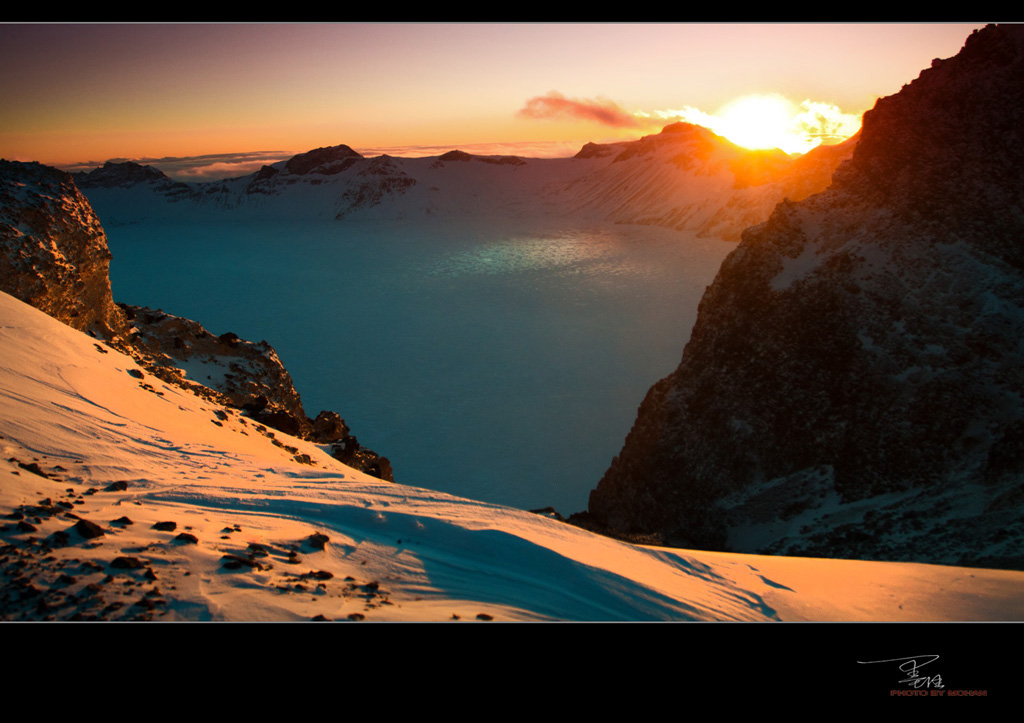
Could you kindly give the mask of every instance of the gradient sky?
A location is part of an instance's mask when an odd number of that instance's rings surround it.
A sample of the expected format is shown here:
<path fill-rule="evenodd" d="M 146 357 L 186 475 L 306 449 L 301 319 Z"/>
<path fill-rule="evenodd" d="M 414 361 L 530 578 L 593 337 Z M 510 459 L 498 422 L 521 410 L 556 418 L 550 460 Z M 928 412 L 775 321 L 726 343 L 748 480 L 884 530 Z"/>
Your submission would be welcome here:
<path fill-rule="evenodd" d="M 934 58 L 955 56 L 976 24 L 512 24 L 287 24 L 47 24 L 1 24 L 0 34 L 0 157 L 66 166 L 85 161 L 270 151 L 296 152 L 343 143 L 368 154 L 423 155 L 427 149 L 484 148 L 488 144 L 517 144 L 521 155 L 572 155 L 584 142 L 631 138 L 659 130 L 668 120 L 642 125 L 635 114 L 690 107 L 711 113 L 733 99 L 751 93 L 779 93 L 796 102 L 806 99 L 831 104 L 858 115 L 914 79 Z"/>

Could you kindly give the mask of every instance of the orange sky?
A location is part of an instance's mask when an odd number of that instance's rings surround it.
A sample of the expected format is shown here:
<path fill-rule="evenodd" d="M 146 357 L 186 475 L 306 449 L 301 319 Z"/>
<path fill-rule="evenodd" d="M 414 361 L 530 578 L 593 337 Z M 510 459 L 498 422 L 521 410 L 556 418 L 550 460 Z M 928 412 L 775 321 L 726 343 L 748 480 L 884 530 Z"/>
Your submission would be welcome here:
<path fill-rule="evenodd" d="M 0 157 L 61 165 L 118 158 L 152 158 L 252 151 L 298 152 L 341 142 L 363 151 L 388 149 L 393 155 L 417 155 L 414 146 L 449 148 L 501 143 L 551 143 L 522 155 L 571 155 L 583 142 L 638 137 L 674 120 L 656 114 L 678 108 L 713 114 L 732 99 L 752 93 L 777 93 L 796 103 L 810 99 L 858 116 L 880 96 L 895 93 L 938 57 L 954 56 L 976 24 L 391 24 L 290 24 L 0 25 Z"/>

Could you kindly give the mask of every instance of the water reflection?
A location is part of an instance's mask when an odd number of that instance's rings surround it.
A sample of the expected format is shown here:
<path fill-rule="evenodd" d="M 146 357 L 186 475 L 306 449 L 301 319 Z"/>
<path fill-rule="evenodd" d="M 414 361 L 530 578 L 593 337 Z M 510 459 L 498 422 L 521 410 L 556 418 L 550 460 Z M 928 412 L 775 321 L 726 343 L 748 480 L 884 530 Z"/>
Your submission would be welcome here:
<path fill-rule="evenodd" d="M 613 267 L 613 251 L 607 239 L 596 232 L 564 232 L 556 235 L 538 236 L 517 236 L 482 242 L 471 248 L 459 250 L 436 260 L 425 272 L 431 276 L 490 275 L 504 275 L 539 270 L 581 273 L 601 263 L 607 272 Z"/>

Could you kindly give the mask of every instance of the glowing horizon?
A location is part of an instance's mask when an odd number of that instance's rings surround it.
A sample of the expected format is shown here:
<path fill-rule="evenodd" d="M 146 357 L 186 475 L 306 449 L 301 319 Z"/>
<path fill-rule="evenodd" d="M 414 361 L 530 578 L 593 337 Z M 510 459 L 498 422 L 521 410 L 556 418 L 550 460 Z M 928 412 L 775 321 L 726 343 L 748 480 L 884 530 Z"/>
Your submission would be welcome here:
<path fill-rule="evenodd" d="M 805 152 L 813 142 L 807 133 L 846 135 L 878 98 L 896 92 L 937 58 L 955 56 L 976 24 L 401 24 L 397 23 L 64 25 L 0 23 L 0 95 L 0 157 L 66 167 L 102 160 L 244 155 L 271 148 L 292 154 L 342 143 L 358 149 L 436 149 L 555 156 L 571 155 L 586 143 L 630 140 L 656 132 L 675 120 L 698 123 L 727 138 L 759 135 L 772 106 L 765 101 L 744 124 L 730 105 L 752 96 L 781 99 L 789 105 L 789 121 L 780 117 L 774 134 L 787 152 Z"/>

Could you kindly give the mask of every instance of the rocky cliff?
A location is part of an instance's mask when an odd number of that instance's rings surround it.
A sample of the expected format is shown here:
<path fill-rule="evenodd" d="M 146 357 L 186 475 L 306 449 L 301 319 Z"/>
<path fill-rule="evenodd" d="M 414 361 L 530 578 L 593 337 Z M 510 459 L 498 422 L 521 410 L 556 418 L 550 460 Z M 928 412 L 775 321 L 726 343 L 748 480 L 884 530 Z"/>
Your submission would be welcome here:
<path fill-rule="evenodd" d="M 69 174 L 39 164 L 0 161 L 0 289 L 77 329 L 88 332 L 133 357 L 152 374 L 223 404 L 245 410 L 252 418 L 279 431 L 322 444 L 330 444 L 335 457 L 363 471 L 385 479 L 394 479 L 388 460 L 361 446 L 338 414 L 324 410 L 314 420 L 306 416 L 300 398 L 284 365 L 268 342 L 250 343 L 229 332 L 216 337 L 197 323 L 156 310 L 114 303 L 109 278 L 110 251 L 99 220 Z M 170 179 L 135 164 L 109 164 L 91 180 L 106 187 L 129 186 L 142 182 L 168 187 Z"/>
<path fill-rule="evenodd" d="M 765 223 L 747 230 L 700 303 L 698 318 L 678 369 L 649 390 L 622 450 L 590 496 L 590 520 L 625 533 L 645 533 L 672 544 L 753 552 L 1024 567 L 1024 88 L 1024 26 L 991 26 L 972 35 L 956 58 L 935 62 L 897 95 L 882 99 L 867 113 L 853 158 L 839 168 L 829 189 L 802 202 L 780 204 Z"/>
<path fill-rule="evenodd" d="M 125 333 L 127 328 L 123 315 L 113 301 L 109 279 L 110 254 L 105 234 L 89 203 L 75 185 L 69 174 L 34 162 L 28 164 L 0 161 L 0 280 L 3 290 L 76 329 L 106 338 Z"/>

